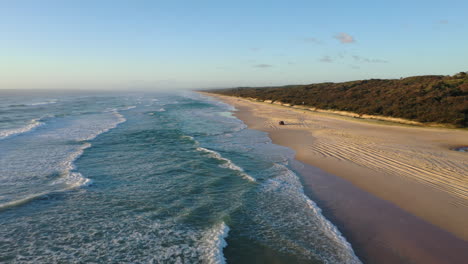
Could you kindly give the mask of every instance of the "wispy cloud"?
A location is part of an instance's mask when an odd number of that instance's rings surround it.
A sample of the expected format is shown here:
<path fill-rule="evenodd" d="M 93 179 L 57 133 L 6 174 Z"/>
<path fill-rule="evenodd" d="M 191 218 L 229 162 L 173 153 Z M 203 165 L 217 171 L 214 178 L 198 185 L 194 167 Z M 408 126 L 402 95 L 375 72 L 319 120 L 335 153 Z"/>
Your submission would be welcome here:
<path fill-rule="evenodd" d="M 274 66 L 270 64 L 257 64 L 252 67 L 259 68 L 270 68 Z"/>
<path fill-rule="evenodd" d="M 353 55 L 352 58 L 357 62 L 375 63 L 388 63 L 388 61 L 380 59 L 375 59 L 363 57 L 355 55 Z"/>
<path fill-rule="evenodd" d="M 438 24 L 444 24 L 442 25 L 449 24 L 449 21 L 444 19 L 442 20 L 437 21 Z"/>
<path fill-rule="evenodd" d="M 354 37 L 346 33 L 342 32 L 334 36 L 334 38 L 339 40 L 341 43 L 346 44 L 354 43 L 355 41 Z"/>
<path fill-rule="evenodd" d="M 260 48 L 254 47 L 249 49 L 252 51 L 257 52 L 261 50 Z"/>
<path fill-rule="evenodd" d="M 318 60 L 321 62 L 329 63 L 333 62 L 333 60 L 330 56 L 324 56 Z"/>

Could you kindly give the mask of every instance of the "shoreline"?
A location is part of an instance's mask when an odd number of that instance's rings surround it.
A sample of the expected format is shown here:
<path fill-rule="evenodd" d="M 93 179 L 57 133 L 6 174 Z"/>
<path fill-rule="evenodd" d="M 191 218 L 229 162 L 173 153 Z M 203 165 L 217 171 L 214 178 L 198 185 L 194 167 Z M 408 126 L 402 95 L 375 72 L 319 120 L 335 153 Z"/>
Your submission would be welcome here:
<path fill-rule="evenodd" d="M 363 263 L 372 263 L 387 264 L 402 263 L 440 264 L 463 263 L 468 257 L 468 242 L 456 237 L 452 234 L 433 225 L 403 210 L 391 203 L 358 188 L 348 181 L 307 164 L 292 160 L 290 165 L 301 177 L 305 194 L 317 203 L 322 210 L 322 214 L 335 225 L 350 244 L 357 255 Z"/>
<path fill-rule="evenodd" d="M 235 116 L 245 122 L 249 128 L 267 132 L 274 143 L 288 147 L 296 151 L 295 159 L 307 166 L 311 165 L 329 176 L 322 179 L 321 185 L 311 184 L 310 179 L 318 179 L 310 173 L 298 170 L 304 181 L 305 191 L 319 201 L 319 206 L 323 206 L 327 215 L 337 222 L 350 242 L 357 246 L 361 257 L 372 262 L 382 263 L 386 259 L 421 263 L 450 263 L 448 256 L 467 258 L 468 244 L 468 228 L 464 222 L 468 217 L 468 209 L 466 196 L 467 178 L 462 176 L 458 181 L 447 181 L 429 169 L 425 170 L 420 161 L 411 164 L 420 152 L 428 151 L 426 157 L 434 154 L 434 149 L 423 145 L 413 144 L 421 135 L 425 144 L 431 143 L 435 145 L 441 159 L 446 155 L 459 158 L 455 161 L 462 164 L 457 168 L 461 174 L 468 172 L 468 163 L 463 163 L 466 154 L 448 149 L 454 146 L 466 144 L 463 139 L 468 133 L 460 130 L 382 124 L 374 121 L 368 122 L 358 119 L 313 112 L 281 106 L 249 101 L 245 99 L 204 93 L 236 107 Z M 334 199 L 335 186 L 329 182 L 347 182 L 340 184 L 345 193 L 353 193 L 352 197 Z M 392 144 L 402 150 L 388 153 L 374 151 L 382 146 L 384 150 L 396 150 L 391 148 Z M 381 247 L 372 245 L 371 237 L 379 241 Z M 424 176 L 429 173 L 429 181 L 417 177 L 419 173 Z M 286 126 L 277 126 L 279 120 L 285 120 Z M 415 156 L 412 160 L 406 160 L 408 154 Z M 368 241 L 362 241 L 362 237 L 367 237 Z M 359 214 L 355 213 L 351 208 L 358 210 Z M 446 142 L 440 138 L 450 138 Z M 330 188 L 322 192 L 321 188 Z M 434 134 L 436 138 L 430 138 Z M 354 219 L 351 223 L 348 219 Z"/>

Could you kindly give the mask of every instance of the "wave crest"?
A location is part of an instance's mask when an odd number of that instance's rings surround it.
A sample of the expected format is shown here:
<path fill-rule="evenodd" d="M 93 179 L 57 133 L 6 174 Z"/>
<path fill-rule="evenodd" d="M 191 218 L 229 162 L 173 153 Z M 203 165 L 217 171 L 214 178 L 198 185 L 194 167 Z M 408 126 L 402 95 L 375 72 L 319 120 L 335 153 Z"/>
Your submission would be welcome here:
<path fill-rule="evenodd" d="M 0 131 L 0 139 L 5 139 L 5 138 L 21 134 L 28 132 L 44 124 L 44 123 L 40 121 L 42 119 L 32 119 L 27 125 L 19 128 L 3 130 L 4 131 Z"/>
<path fill-rule="evenodd" d="M 208 156 L 224 162 L 224 163 L 219 166 L 223 168 L 228 168 L 232 170 L 236 171 L 244 178 L 252 182 L 256 181 L 253 177 L 245 173 L 243 169 L 235 164 L 230 160 L 221 156 L 222 155 L 217 152 L 206 148 L 201 147 L 197 147 L 196 151 L 199 151 L 204 152 L 209 154 Z"/>
<path fill-rule="evenodd" d="M 225 258 L 223 254 L 223 250 L 227 245 L 225 238 L 228 236 L 229 228 L 224 222 L 220 222 L 222 223 L 217 224 L 212 228 L 207 231 L 202 240 L 203 241 L 199 248 L 203 253 L 202 259 L 209 264 L 225 264 L 226 262 Z"/>
<path fill-rule="evenodd" d="M 50 99 L 52 100 L 42 102 L 38 102 L 29 104 L 30 106 L 34 106 L 45 105 L 58 103 L 56 102 L 59 100 L 55 99 Z"/>

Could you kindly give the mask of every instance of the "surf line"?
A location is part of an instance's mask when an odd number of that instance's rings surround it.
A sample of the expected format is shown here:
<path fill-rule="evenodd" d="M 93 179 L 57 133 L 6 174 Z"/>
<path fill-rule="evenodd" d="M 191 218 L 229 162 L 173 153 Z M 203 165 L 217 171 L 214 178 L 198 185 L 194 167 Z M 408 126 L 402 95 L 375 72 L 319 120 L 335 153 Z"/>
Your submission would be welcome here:
<path fill-rule="evenodd" d="M 201 147 L 197 147 L 197 151 L 208 153 L 208 156 L 224 162 L 224 163 L 219 166 L 223 168 L 228 168 L 234 171 L 237 171 L 243 178 L 252 182 L 256 182 L 255 178 L 254 178 L 246 173 L 245 173 L 243 169 L 235 164 L 230 160 L 221 156 L 221 154 L 215 151 L 205 148 Z"/>

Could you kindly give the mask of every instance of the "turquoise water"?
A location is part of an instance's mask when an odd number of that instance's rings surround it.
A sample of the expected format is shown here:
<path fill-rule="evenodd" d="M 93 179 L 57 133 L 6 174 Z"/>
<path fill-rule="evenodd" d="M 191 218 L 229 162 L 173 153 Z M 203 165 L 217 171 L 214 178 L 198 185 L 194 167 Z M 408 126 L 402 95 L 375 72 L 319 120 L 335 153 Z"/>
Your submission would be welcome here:
<path fill-rule="evenodd" d="M 294 154 L 291 150 L 273 144 L 265 133 L 247 129 L 243 123 L 231 115 L 233 107 L 193 93 L 173 94 L 67 94 L 57 95 L 44 93 L 33 95 L 2 94 L 0 98 L 0 262 L 13 263 L 254 263 L 360 263 L 352 249 L 333 224 L 324 218 L 316 204 L 304 195 L 299 177 L 287 166 Z"/>

